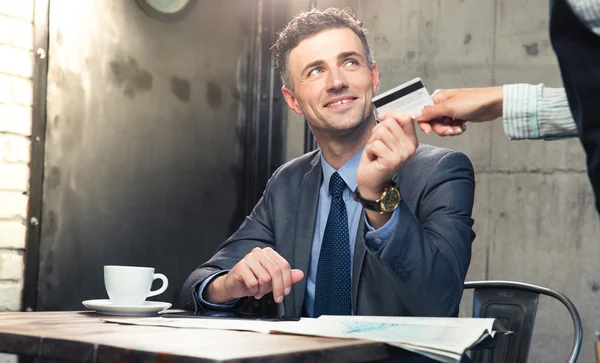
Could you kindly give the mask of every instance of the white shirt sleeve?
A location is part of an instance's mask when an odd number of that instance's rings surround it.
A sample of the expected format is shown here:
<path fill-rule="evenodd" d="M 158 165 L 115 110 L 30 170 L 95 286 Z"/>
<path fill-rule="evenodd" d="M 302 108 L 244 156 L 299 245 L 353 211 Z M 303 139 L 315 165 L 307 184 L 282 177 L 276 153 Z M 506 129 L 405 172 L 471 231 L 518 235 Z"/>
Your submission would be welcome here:
<path fill-rule="evenodd" d="M 526 84 L 513 84 L 503 86 L 503 120 L 505 133 L 510 140 L 533 139 L 553 139 L 573 137 L 577 136 L 576 126 L 570 111 L 566 94 L 564 88 L 551 88 L 541 84 L 536 85 Z"/>

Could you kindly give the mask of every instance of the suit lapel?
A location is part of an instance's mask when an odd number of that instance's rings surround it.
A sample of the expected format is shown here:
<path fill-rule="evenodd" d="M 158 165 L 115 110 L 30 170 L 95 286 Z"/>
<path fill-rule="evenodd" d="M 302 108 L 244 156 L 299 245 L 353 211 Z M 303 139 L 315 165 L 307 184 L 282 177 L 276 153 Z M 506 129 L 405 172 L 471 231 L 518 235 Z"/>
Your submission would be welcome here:
<path fill-rule="evenodd" d="M 302 313 L 302 309 L 308 275 L 313 235 L 315 223 L 322 173 L 320 159 L 320 152 L 317 152 L 311 163 L 311 170 L 304 175 L 299 196 L 298 210 L 296 212 L 297 220 L 294 241 L 294 255 L 292 268 L 299 269 L 305 273 L 305 277 L 299 282 L 293 285 L 294 307 L 295 316 L 300 316 Z"/>
<path fill-rule="evenodd" d="M 365 213 L 364 208 L 361 212 L 355 244 L 353 261 L 352 268 L 352 303 L 353 311 L 354 315 L 357 315 L 357 300 L 359 281 L 361 276 L 363 264 L 366 252 L 364 236 L 366 227 L 364 222 L 365 218 Z"/>

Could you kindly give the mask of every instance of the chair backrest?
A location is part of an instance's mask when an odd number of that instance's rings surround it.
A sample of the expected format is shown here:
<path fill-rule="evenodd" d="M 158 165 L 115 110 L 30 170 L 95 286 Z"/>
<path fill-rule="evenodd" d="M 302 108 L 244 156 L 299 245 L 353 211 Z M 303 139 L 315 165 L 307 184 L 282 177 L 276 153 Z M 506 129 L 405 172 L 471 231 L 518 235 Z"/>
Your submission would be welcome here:
<path fill-rule="evenodd" d="M 573 303 L 564 295 L 556 291 L 543 287 L 525 283 L 509 281 L 474 281 L 464 283 L 464 289 L 474 289 L 473 308 L 473 317 L 492 318 L 498 319 L 507 330 L 511 330 L 515 334 L 505 335 L 497 335 L 495 339 L 495 348 L 490 350 L 473 350 L 472 355 L 472 363 L 526 363 L 529 352 L 539 295 L 547 295 L 560 301 L 568 310 L 571 315 L 574 327 L 574 336 L 569 363 L 575 363 L 580 351 L 582 339 L 582 323 L 578 312 Z"/>

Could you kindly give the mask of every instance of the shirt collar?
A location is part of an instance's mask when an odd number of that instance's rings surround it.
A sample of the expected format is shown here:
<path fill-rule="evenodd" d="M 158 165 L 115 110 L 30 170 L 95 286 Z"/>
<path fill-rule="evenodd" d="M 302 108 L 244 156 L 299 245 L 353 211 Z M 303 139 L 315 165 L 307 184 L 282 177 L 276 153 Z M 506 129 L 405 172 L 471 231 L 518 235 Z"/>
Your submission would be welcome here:
<path fill-rule="evenodd" d="M 329 184 L 331 177 L 336 170 L 353 193 L 357 187 L 356 174 L 362 154 L 364 150 L 364 146 L 345 163 L 337 170 L 332 167 L 325 159 L 321 151 L 321 162 L 323 174 L 323 183 L 326 191 L 329 193 Z"/>

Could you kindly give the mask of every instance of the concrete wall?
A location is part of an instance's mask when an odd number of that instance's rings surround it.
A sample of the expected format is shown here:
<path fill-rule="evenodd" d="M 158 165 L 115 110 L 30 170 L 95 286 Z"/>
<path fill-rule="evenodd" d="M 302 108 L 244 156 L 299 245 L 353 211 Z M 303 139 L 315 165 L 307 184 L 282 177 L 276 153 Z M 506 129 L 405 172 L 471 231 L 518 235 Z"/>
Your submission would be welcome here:
<path fill-rule="evenodd" d="M 0 5 L 0 311 L 15 311 L 20 309 L 23 278 L 23 259 L 26 231 L 25 222 L 28 198 L 25 194 L 28 190 L 29 174 L 30 143 L 28 138 L 31 133 L 32 104 L 33 40 L 33 0 L 15 1 L 1 0 Z"/>
<path fill-rule="evenodd" d="M 561 291 L 574 300 L 584 324 L 584 343 L 579 362 L 593 362 L 594 330 L 600 330 L 600 222 L 593 205 L 593 196 L 585 170 L 584 156 L 579 140 L 547 142 L 541 141 L 509 141 L 504 134 L 500 121 L 481 125 L 470 124 L 465 136 L 453 138 L 419 135 L 421 142 L 442 146 L 467 153 L 475 166 L 477 186 L 474 214 L 477 238 L 473 246 L 473 257 L 467 280 L 517 280 L 541 285 Z M 386 90 L 418 76 L 424 80 L 430 92 L 440 88 L 477 87 L 519 82 L 560 86 L 561 82 L 556 60 L 548 38 L 548 0 L 388 0 L 319 0 L 316 5 L 321 8 L 332 6 L 353 8 L 370 32 L 368 38 L 381 74 L 381 91 Z M 549 298 L 541 298 L 530 356 L 532 362 L 566 362 L 572 338 L 572 327 L 568 313 L 559 303 Z M 302 153 L 303 120 L 290 112 L 288 123 L 288 160 Z M 463 300 L 462 315 L 470 315 L 472 294 L 467 293 Z M 292 13 L 307 9 L 309 1 L 295 0 Z"/>
<path fill-rule="evenodd" d="M 80 310 L 82 299 L 106 297 L 102 266 L 107 264 L 151 266 L 169 278 L 169 288 L 158 298 L 178 306 L 181 287 L 189 272 L 211 256 L 216 248 L 242 221 L 243 138 L 240 126 L 244 122 L 245 73 L 244 62 L 251 43 L 250 30 L 256 2 L 235 0 L 212 2 L 199 1 L 181 21 L 164 23 L 147 16 L 134 1 L 108 0 L 62 0 L 50 2 L 50 15 L 44 181 L 42 203 L 37 310 Z"/>

